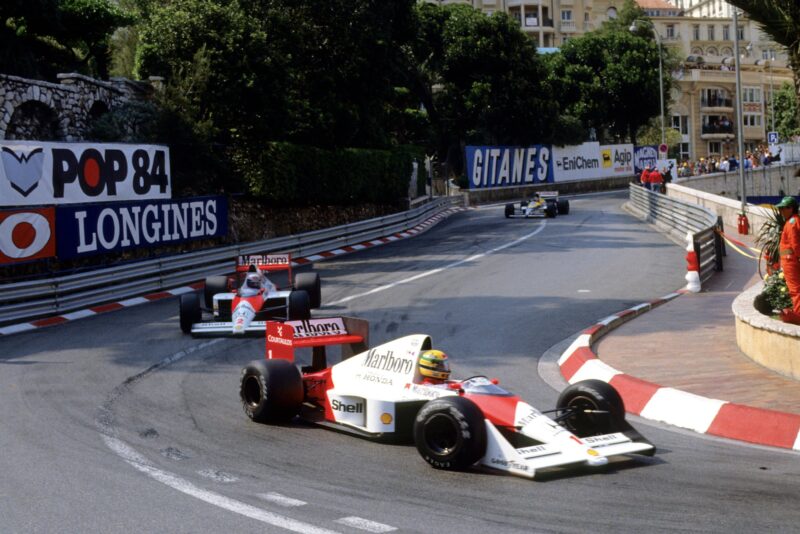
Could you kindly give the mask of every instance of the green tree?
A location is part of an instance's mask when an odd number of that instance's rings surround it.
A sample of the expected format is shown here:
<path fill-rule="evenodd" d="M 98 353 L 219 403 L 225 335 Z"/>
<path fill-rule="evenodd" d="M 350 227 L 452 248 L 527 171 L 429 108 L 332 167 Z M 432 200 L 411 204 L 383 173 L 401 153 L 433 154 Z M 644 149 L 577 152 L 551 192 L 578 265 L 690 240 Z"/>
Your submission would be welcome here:
<path fill-rule="evenodd" d="M 108 76 L 109 53 L 108 48 L 110 36 L 117 28 L 131 23 L 131 16 L 108 0 L 4 0 L 0 5 L 0 71 L 23 76 L 45 78 L 54 77 L 57 72 L 76 71 L 103 78 Z"/>
<path fill-rule="evenodd" d="M 660 115 L 660 90 L 658 82 L 659 56 L 660 51 L 655 41 L 631 34 L 627 29 L 623 31 L 603 31 L 585 34 L 581 37 L 569 40 L 553 58 L 553 71 L 554 83 L 567 112 L 579 118 L 587 128 L 594 128 L 600 141 L 629 139 L 636 144 L 636 131 L 652 117 Z M 669 62 L 665 61 L 664 72 L 665 96 L 669 94 Z"/>
<path fill-rule="evenodd" d="M 795 98 L 800 100 L 800 3 L 796 0 L 729 0 L 729 3 L 744 10 L 751 19 L 759 23 L 763 32 L 770 36 L 776 43 L 783 46 L 788 53 L 789 65 L 794 74 L 794 84 Z M 800 112 L 800 105 L 797 110 Z"/>
<path fill-rule="evenodd" d="M 440 160 L 457 172 L 462 159 L 463 146 L 468 143 L 493 144 L 528 144 L 548 142 L 552 137 L 559 110 L 547 81 L 547 70 L 532 41 L 520 31 L 518 23 L 503 13 L 487 16 L 468 6 L 455 5 L 442 7 L 422 3 L 417 9 L 417 38 L 407 49 L 410 85 L 429 116 L 434 134 L 433 144 Z"/>
<path fill-rule="evenodd" d="M 800 123 L 798 109 L 798 101 L 794 92 L 793 86 L 786 81 L 782 86 L 775 91 L 774 96 L 775 127 L 778 132 L 781 139 L 790 139 L 796 136 L 800 135 Z"/>

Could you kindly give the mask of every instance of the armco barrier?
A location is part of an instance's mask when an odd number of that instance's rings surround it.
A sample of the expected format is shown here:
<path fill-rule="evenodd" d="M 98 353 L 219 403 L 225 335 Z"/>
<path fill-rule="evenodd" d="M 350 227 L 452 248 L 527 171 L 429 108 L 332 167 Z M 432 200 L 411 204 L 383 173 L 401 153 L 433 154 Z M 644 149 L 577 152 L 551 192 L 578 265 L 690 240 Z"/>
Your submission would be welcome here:
<path fill-rule="evenodd" d="M 311 232 L 255 242 L 233 245 L 87 272 L 32 281 L 0 285 L 0 325 L 75 311 L 107 302 L 120 300 L 193 283 L 206 277 L 231 272 L 236 255 L 268 252 L 288 252 L 297 257 L 308 256 L 321 252 L 356 244 L 410 229 L 431 217 L 462 202 L 461 197 L 447 197 L 437 199 L 405 212 Z"/>
<path fill-rule="evenodd" d="M 629 187 L 629 201 L 626 205 L 627 209 L 639 217 L 654 224 L 677 243 L 683 245 L 686 241 L 686 234 L 690 232 L 699 264 L 699 271 L 702 283 L 712 276 L 714 272 L 722 270 L 722 259 L 725 254 L 724 243 L 716 230 L 721 228 L 722 224 L 716 214 L 700 206 L 675 199 L 666 195 L 650 191 L 639 185 L 631 183 Z"/>

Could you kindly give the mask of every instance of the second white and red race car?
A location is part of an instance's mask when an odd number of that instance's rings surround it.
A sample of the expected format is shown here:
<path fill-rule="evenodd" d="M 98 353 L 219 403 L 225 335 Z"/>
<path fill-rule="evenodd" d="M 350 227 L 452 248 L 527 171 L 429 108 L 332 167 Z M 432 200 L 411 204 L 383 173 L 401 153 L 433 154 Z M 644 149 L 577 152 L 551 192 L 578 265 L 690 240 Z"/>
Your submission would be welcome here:
<path fill-rule="evenodd" d="M 298 273 L 292 278 L 292 263 L 290 254 L 256 254 L 237 257 L 235 276 L 214 276 L 206 278 L 201 300 L 197 292 L 181 295 L 179 303 L 180 325 L 182 331 L 197 336 L 232 336 L 249 335 L 264 336 L 267 319 L 296 320 L 310 318 L 310 311 L 321 306 L 321 285 L 318 273 Z M 290 285 L 281 288 L 271 281 L 267 273 L 286 271 Z M 204 315 L 211 316 L 204 320 Z"/>
<path fill-rule="evenodd" d="M 609 458 L 634 454 L 653 455 L 656 448 L 626 421 L 624 405 L 617 391 L 605 382 L 590 379 L 568 386 L 559 396 L 556 408 L 546 415 L 498 385 L 498 381 L 484 376 L 433 381 L 422 374 L 420 364 L 427 365 L 434 345 L 428 335 L 408 335 L 368 350 L 368 327 L 365 321 L 349 318 L 322 318 L 305 321 L 267 322 L 267 359 L 254 361 L 242 369 L 239 394 L 246 414 L 255 422 L 287 422 L 299 415 L 304 420 L 373 440 L 413 441 L 422 458 L 435 468 L 461 470 L 477 464 L 532 479 L 543 471 L 572 466 L 600 467 L 609 463 Z M 293 351 L 304 347 L 313 347 L 312 365 L 298 368 Z M 328 367 L 325 352 L 326 345 L 342 345 L 342 361 Z"/>

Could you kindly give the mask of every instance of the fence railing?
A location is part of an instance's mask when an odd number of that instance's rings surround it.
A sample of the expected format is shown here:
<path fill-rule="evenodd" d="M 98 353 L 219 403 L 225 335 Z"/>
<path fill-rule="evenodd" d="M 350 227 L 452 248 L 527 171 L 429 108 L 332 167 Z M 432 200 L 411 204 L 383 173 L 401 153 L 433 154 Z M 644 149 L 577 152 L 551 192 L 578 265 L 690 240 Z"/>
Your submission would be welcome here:
<path fill-rule="evenodd" d="M 76 274 L 60 276 L 37 280 L 0 285 L 0 325 L 62 314 L 95 306 L 105 303 L 137 297 L 196 282 L 208 276 L 231 273 L 233 269 L 235 256 L 267 252 L 288 252 L 297 257 L 305 257 L 321 252 L 356 244 L 411 229 L 432 216 L 463 202 L 460 196 L 437 199 L 408 211 L 331 228 L 278 238 L 226 246 Z"/>
<path fill-rule="evenodd" d="M 676 241 L 686 243 L 686 233 L 692 234 L 693 246 L 700 264 L 700 278 L 704 283 L 714 272 L 723 270 L 724 242 L 716 230 L 723 230 L 721 219 L 713 212 L 701 206 L 676 199 L 663 194 L 652 192 L 636 184 L 630 184 L 628 206 L 645 220 L 653 223 L 666 233 L 672 236 Z"/>

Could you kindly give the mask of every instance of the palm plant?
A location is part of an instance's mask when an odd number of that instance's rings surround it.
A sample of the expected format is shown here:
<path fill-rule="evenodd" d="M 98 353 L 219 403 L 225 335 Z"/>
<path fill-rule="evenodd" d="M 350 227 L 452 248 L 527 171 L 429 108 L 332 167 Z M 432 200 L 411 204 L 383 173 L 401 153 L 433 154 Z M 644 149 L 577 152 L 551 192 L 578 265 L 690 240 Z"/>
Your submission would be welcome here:
<path fill-rule="evenodd" d="M 781 235 L 785 221 L 779 212 L 775 207 L 770 207 L 770 216 L 761 227 L 755 241 L 761 247 L 761 256 L 766 261 L 767 269 L 767 273 L 771 274 L 772 270 L 777 268 L 775 264 L 779 259 L 779 248 Z M 760 276 L 761 274 L 761 257 L 758 265 Z"/>
<path fill-rule="evenodd" d="M 800 100 L 800 3 L 796 0 L 728 0 L 729 3 L 745 11 L 750 18 L 760 24 L 762 31 L 767 34 L 778 44 L 783 46 L 787 49 L 790 67 L 794 74 L 795 93 Z"/>

